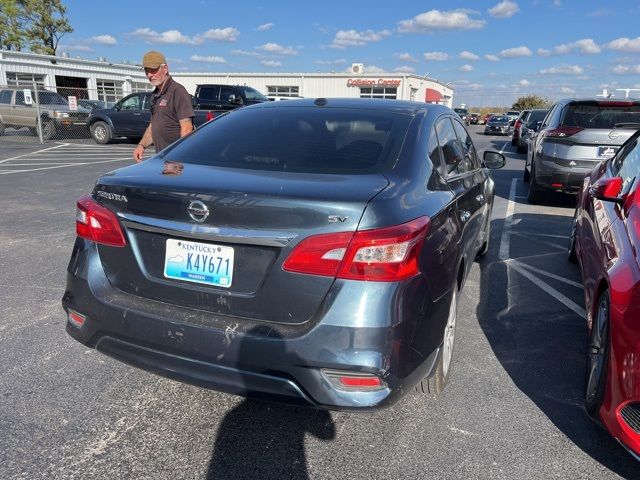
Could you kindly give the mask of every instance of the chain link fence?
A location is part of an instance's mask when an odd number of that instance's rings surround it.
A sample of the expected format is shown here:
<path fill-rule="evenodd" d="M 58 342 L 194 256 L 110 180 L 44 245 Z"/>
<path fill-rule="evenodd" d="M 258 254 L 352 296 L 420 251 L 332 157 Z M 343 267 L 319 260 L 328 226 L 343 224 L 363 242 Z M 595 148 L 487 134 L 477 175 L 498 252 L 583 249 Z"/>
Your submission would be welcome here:
<path fill-rule="evenodd" d="M 59 141 L 77 143 L 94 143 L 87 125 L 87 121 L 92 110 L 97 109 L 109 108 L 129 93 L 116 88 L 95 90 L 71 87 L 45 87 L 34 83 L 33 85 L 7 86 L 0 86 L 0 144 L 4 142 L 44 143 Z"/>

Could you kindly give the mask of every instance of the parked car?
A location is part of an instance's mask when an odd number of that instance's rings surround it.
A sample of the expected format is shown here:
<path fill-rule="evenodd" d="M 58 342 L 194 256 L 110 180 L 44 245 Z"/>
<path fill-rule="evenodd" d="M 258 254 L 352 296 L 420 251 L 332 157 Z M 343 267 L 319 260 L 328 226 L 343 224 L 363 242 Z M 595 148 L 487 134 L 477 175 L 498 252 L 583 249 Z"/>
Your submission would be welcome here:
<path fill-rule="evenodd" d="M 520 134 L 520 128 L 525 118 L 529 112 L 529 110 L 523 110 L 515 121 L 513 125 L 511 145 L 513 146 L 517 145 Z"/>
<path fill-rule="evenodd" d="M 517 142 L 516 153 L 527 153 L 529 148 L 529 144 L 542 123 L 549 110 L 547 109 L 536 109 L 529 111 L 522 121 L 520 128 L 520 134 Z"/>
<path fill-rule="evenodd" d="M 531 203 L 541 201 L 546 191 L 551 190 L 576 194 L 582 186 L 584 178 L 599 162 L 613 156 L 619 148 L 640 126 L 640 101 L 633 100 L 591 99 L 566 99 L 555 103 L 545 118 L 531 145 L 530 151 L 525 162 L 524 179 L 530 181 L 528 198 Z"/>
<path fill-rule="evenodd" d="M 489 113 L 485 115 L 484 115 L 482 123 L 486 125 L 493 116 L 500 115 L 496 113 Z"/>
<path fill-rule="evenodd" d="M 509 135 L 510 129 L 510 123 L 508 117 L 505 115 L 501 116 L 492 116 L 489 120 L 485 127 L 484 132 L 485 135 Z"/>
<path fill-rule="evenodd" d="M 480 117 L 481 116 L 477 113 L 470 113 L 470 123 L 476 125 L 478 124 Z"/>
<path fill-rule="evenodd" d="M 640 318 L 640 273 L 638 252 L 640 248 L 640 132 L 636 132 L 620 149 L 614 158 L 603 161 L 584 179 L 580 190 L 569 243 L 569 259 L 579 264 L 583 279 L 589 341 L 587 351 L 586 385 L 584 401 L 587 412 L 599 420 L 609 432 L 640 461 L 640 330 L 637 325 Z"/>
<path fill-rule="evenodd" d="M 69 107 L 67 100 L 61 95 L 55 92 L 45 90 L 31 91 L 31 95 L 25 96 L 25 89 L 0 89 L 0 135 L 4 134 L 5 128 L 13 128 L 18 129 L 27 127 L 33 135 L 38 135 L 39 123 L 42 130 L 42 137 L 46 140 L 53 138 L 58 133 L 79 132 L 86 135 L 86 123 L 90 111 L 80 107 L 73 111 Z M 36 109 L 36 102 L 40 104 Z"/>
<path fill-rule="evenodd" d="M 468 110 L 465 108 L 454 108 L 454 110 L 459 116 L 462 120 L 467 126 L 470 124 L 470 118 Z"/>
<path fill-rule="evenodd" d="M 123 98 L 112 107 L 107 109 L 97 109 L 92 111 L 87 121 L 87 125 L 94 140 L 100 144 L 107 144 L 117 137 L 129 138 L 135 140 L 142 138 L 151 118 L 150 108 L 152 92 L 137 92 Z M 193 109 L 195 116 L 193 120 L 195 128 L 202 125 L 209 119 L 206 110 Z"/>
<path fill-rule="evenodd" d="M 392 100 L 336 99 L 306 99 L 287 102 L 269 102 L 240 109 L 214 119 L 149 160 L 108 173 L 98 180 L 92 194 L 77 200 L 77 237 L 67 272 L 67 286 L 62 302 L 68 317 L 67 331 L 74 339 L 120 360 L 169 377 L 226 392 L 327 408 L 374 408 L 390 404 L 415 386 L 426 393 L 441 392 L 450 374 L 460 293 L 476 256 L 487 254 L 495 185 L 486 169 L 504 166 L 504 155 L 486 151 L 482 161 L 459 117 L 445 106 Z"/>
<path fill-rule="evenodd" d="M 86 99 L 77 99 L 78 105 L 88 110 L 103 109 L 109 108 L 107 102 L 102 101 L 98 100 Z"/>
<path fill-rule="evenodd" d="M 194 107 L 198 109 L 209 110 L 219 114 L 244 106 L 267 102 L 270 99 L 252 87 L 246 86 L 215 84 L 204 84 L 202 85 L 197 85 L 194 97 Z"/>
<path fill-rule="evenodd" d="M 505 115 L 507 116 L 511 125 L 513 125 L 517 119 L 518 118 L 519 118 L 521 112 L 520 111 L 512 110 L 508 110 Z"/>

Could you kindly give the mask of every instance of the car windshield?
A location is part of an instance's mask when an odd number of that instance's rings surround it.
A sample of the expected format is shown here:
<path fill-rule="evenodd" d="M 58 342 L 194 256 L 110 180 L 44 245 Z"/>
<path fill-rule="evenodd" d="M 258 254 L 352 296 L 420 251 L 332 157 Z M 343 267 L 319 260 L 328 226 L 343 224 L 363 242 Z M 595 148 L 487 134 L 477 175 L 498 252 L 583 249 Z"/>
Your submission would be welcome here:
<path fill-rule="evenodd" d="M 222 167 L 277 171 L 337 174 L 341 173 L 360 174 L 380 173 L 393 167 L 412 117 L 408 115 L 367 110 L 342 108 L 322 109 L 312 107 L 250 108 L 236 110 L 209 123 L 160 155 L 166 160 Z"/>
<path fill-rule="evenodd" d="M 247 100 L 256 101 L 268 101 L 269 99 L 264 95 L 258 91 L 253 88 L 249 87 L 237 87 L 241 90 L 242 90 Z"/>
<path fill-rule="evenodd" d="M 51 105 L 67 105 L 66 99 L 57 93 L 46 91 L 39 91 L 38 96 L 40 104 Z"/>
<path fill-rule="evenodd" d="M 528 122 L 533 122 L 542 121 L 545 117 L 548 112 L 548 110 L 535 110 L 530 113 L 530 114 L 528 118 Z"/>
<path fill-rule="evenodd" d="M 508 121 L 508 117 L 506 116 L 493 116 L 491 119 L 492 122 L 506 122 Z"/>
<path fill-rule="evenodd" d="M 626 124 L 640 124 L 640 103 L 630 102 L 612 102 L 593 102 L 575 103 L 567 105 L 564 110 L 561 124 L 565 126 L 573 126 L 583 128 L 595 128 L 610 129 L 617 125 Z"/>

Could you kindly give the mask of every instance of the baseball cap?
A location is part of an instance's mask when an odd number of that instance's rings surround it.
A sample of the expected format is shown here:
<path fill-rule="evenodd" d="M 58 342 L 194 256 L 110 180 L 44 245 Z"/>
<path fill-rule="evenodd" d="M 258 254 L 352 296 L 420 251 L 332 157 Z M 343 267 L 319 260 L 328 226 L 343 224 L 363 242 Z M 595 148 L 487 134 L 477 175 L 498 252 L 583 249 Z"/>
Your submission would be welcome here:
<path fill-rule="evenodd" d="M 143 68 L 149 68 L 153 69 L 158 68 L 162 64 L 167 64 L 166 60 L 163 54 L 157 51 L 149 51 L 144 55 L 142 64 Z"/>

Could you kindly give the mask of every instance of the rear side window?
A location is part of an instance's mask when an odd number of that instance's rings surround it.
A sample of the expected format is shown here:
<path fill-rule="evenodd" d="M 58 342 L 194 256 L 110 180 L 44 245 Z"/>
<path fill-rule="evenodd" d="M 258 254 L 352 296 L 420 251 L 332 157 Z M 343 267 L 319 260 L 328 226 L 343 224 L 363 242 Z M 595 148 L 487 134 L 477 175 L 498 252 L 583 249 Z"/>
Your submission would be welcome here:
<path fill-rule="evenodd" d="M 198 94 L 198 99 L 202 100 L 213 101 L 219 100 L 218 99 L 219 87 L 200 87 Z"/>
<path fill-rule="evenodd" d="M 358 174 L 381 173 L 392 168 L 398 156 L 412 117 L 404 114 L 352 109 L 302 107 L 267 108 L 246 107 L 222 116 L 197 130 L 183 141 L 160 154 L 166 160 L 223 167 L 262 170 L 313 173 L 343 173 Z"/>
<path fill-rule="evenodd" d="M 13 91 L 11 90 L 2 90 L 4 91 L 0 91 L 0 104 L 10 104 L 11 102 L 12 95 Z"/>
<path fill-rule="evenodd" d="M 581 102 L 567 105 L 563 111 L 562 121 L 561 125 L 584 128 L 596 128 L 609 129 L 626 124 L 640 124 L 640 104 L 628 102 Z"/>
<path fill-rule="evenodd" d="M 479 168 L 479 163 L 477 159 L 475 148 L 470 136 L 460 122 L 453 120 L 453 124 L 463 148 L 463 159 L 458 166 L 458 173 L 464 173 Z"/>
<path fill-rule="evenodd" d="M 235 94 L 233 88 L 227 87 L 221 87 L 220 92 L 220 100 L 223 102 L 229 102 L 230 100 L 230 96 Z"/>
<path fill-rule="evenodd" d="M 462 173 L 458 168 L 464 157 L 462 145 L 457 136 L 454 128 L 449 118 L 443 118 L 436 125 L 436 131 L 445 166 L 445 174 L 446 178 Z"/>
<path fill-rule="evenodd" d="M 434 167 L 439 171 L 443 178 L 446 178 L 446 172 L 443 167 L 444 167 L 444 163 L 442 157 L 442 149 L 438 143 L 438 139 L 436 135 L 435 129 L 433 127 L 430 129 L 429 142 L 429 157 Z"/>

